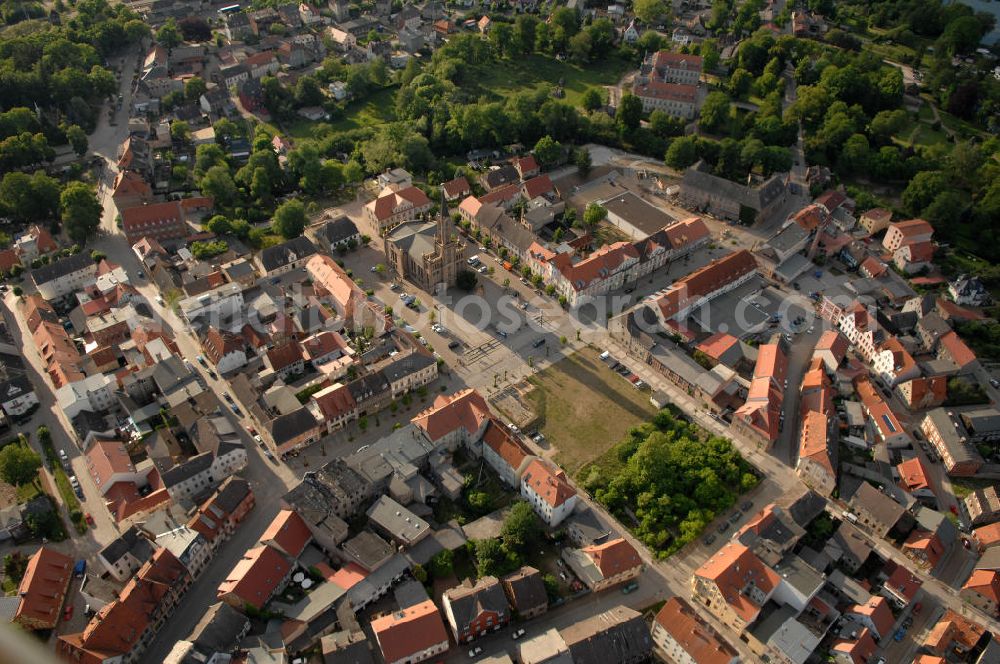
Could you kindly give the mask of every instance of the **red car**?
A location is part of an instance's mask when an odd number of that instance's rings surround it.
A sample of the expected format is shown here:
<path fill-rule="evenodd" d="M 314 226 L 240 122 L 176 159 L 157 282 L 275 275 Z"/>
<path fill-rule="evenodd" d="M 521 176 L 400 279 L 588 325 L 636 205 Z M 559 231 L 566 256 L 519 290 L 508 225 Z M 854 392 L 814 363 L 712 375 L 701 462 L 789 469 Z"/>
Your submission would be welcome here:
<path fill-rule="evenodd" d="M 72 618 L 74 609 L 73 605 L 70 604 L 66 606 L 64 613 L 64 621 L 68 621 Z"/>
<path fill-rule="evenodd" d="M 91 526 L 95 526 L 95 522 L 91 514 L 89 513 L 85 513 L 85 521 Z"/>
<path fill-rule="evenodd" d="M 958 515 L 958 511 L 957 506 L 953 505 L 950 506 L 950 511 L 957 516 Z"/>

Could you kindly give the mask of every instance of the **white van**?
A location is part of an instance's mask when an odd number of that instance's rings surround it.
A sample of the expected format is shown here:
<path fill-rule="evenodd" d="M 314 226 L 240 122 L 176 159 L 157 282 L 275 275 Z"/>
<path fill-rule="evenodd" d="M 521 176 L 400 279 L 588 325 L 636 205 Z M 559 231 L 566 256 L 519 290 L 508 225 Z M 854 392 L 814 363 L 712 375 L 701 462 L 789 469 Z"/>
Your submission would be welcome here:
<path fill-rule="evenodd" d="M 471 266 L 473 266 L 477 265 L 480 261 L 479 256 L 475 255 L 467 259 L 467 264 Z"/>

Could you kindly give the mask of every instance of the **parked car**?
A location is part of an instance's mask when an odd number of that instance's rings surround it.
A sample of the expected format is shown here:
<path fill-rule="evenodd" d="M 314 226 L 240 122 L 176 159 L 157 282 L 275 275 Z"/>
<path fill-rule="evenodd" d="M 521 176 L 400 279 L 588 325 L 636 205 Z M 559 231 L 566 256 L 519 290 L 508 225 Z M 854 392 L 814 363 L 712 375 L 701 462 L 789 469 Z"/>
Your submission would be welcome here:
<path fill-rule="evenodd" d="M 91 526 L 95 526 L 95 522 L 91 514 L 88 512 L 89 513 L 85 513 L 84 517 L 87 524 Z"/>
<path fill-rule="evenodd" d="M 748 500 L 741 504 L 740 508 L 744 511 L 747 511 L 752 508 L 753 505 L 752 501 Z"/>
<path fill-rule="evenodd" d="M 66 605 L 64 612 L 64 617 L 63 615 L 64 621 L 68 622 L 73 617 L 74 607 L 72 603 Z"/>
<path fill-rule="evenodd" d="M 622 590 L 623 594 L 628 594 L 636 590 L 639 586 L 638 582 L 632 581 L 623 587 Z"/>
<path fill-rule="evenodd" d="M 473 649 L 468 650 L 468 655 L 470 659 L 474 658 L 480 654 L 482 653 L 482 648 L 477 646 Z"/>
<path fill-rule="evenodd" d="M 522 628 L 517 630 L 512 634 L 512 638 L 513 640 L 517 640 L 523 636 L 524 636 L 525 632 L 526 631 Z"/>
<path fill-rule="evenodd" d="M 457 348 L 461 345 L 459 341 L 455 340 L 454 340 L 450 342 L 449 341 L 448 348 L 453 350 Z"/>
<path fill-rule="evenodd" d="M 73 572 L 75 577 L 83 577 L 86 571 L 87 565 L 86 560 L 81 559 L 76 561 Z"/>
<path fill-rule="evenodd" d="M 706 546 L 710 546 L 716 539 L 715 535 L 714 534 L 710 534 L 703 538 L 702 543 Z"/>

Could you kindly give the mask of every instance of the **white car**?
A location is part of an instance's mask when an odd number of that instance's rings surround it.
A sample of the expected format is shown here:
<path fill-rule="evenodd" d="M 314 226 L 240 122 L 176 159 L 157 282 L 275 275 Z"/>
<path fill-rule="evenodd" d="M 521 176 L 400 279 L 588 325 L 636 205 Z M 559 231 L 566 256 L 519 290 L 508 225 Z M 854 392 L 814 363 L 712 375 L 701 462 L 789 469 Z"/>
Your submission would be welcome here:
<path fill-rule="evenodd" d="M 474 658 L 480 654 L 482 653 L 482 648 L 477 646 L 473 649 L 469 649 L 468 655 L 470 659 Z"/>
<path fill-rule="evenodd" d="M 407 293 L 403 292 L 401 292 L 399 296 L 400 300 L 406 300 L 409 296 Z"/>
<path fill-rule="evenodd" d="M 513 640 L 517 640 L 525 634 L 525 629 L 522 628 L 517 630 L 512 634 L 512 638 Z"/>

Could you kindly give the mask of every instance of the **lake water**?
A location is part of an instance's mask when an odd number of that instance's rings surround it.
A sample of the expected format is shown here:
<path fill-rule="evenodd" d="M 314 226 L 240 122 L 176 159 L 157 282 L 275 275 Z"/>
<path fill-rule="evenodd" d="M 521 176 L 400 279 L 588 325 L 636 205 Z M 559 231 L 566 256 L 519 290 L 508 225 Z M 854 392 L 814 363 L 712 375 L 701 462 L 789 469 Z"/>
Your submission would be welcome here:
<path fill-rule="evenodd" d="M 962 0 L 962 4 L 968 5 L 976 12 L 984 12 L 992 14 L 996 19 L 993 30 L 985 35 L 981 43 L 984 45 L 991 45 L 1000 42 L 1000 0 Z"/>

